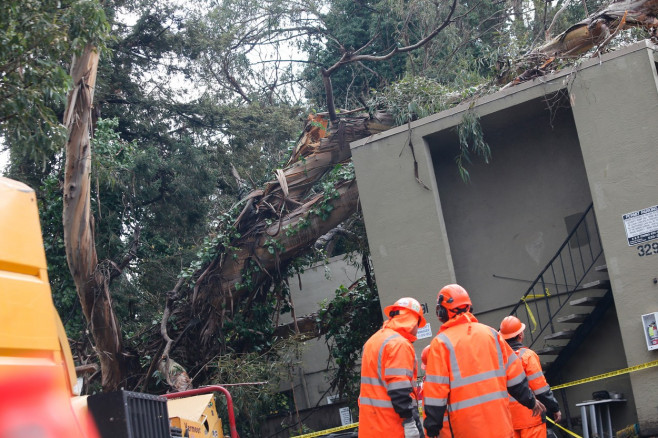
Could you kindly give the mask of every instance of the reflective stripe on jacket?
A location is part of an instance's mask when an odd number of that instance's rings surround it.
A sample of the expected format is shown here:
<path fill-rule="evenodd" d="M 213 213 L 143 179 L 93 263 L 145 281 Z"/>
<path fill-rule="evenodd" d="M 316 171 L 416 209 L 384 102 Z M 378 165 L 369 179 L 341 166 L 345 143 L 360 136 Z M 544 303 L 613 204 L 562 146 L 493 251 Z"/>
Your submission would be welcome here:
<path fill-rule="evenodd" d="M 520 359 L 528 379 L 529 385 L 534 394 L 541 402 L 545 404 L 548 413 L 553 413 L 559 411 L 559 406 L 544 376 L 538 355 L 532 350 L 524 346 L 519 342 L 511 341 L 510 345 L 515 351 L 517 355 Z M 540 415 L 532 417 L 532 412 L 520 404 L 510 395 L 510 410 L 512 415 L 513 425 L 514 429 L 523 429 L 542 424 L 544 420 Z"/>
<path fill-rule="evenodd" d="M 412 418 L 412 410 L 417 408 L 415 397 L 415 385 L 417 374 L 415 352 L 410 341 L 394 330 L 385 326 L 373 335 L 365 344 L 362 357 L 360 394 L 359 401 L 359 437 L 372 438 L 387 437 L 396 438 L 404 436 L 402 418 Z"/>
<path fill-rule="evenodd" d="M 528 387 L 527 380 L 520 361 L 508 344 L 493 328 L 480 324 L 472 314 L 466 313 L 457 316 L 442 325 L 439 333 L 432 341 L 428 356 L 427 372 L 424 387 L 425 427 L 429 437 L 437 436 L 444 423 L 444 412 L 448 412 L 449 424 L 455 437 L 508 438 L 513 436 L 512 422 L 509 408 L 508 393 L 513 394 L 527 406 L 534 406 L 534 398 Z"/>

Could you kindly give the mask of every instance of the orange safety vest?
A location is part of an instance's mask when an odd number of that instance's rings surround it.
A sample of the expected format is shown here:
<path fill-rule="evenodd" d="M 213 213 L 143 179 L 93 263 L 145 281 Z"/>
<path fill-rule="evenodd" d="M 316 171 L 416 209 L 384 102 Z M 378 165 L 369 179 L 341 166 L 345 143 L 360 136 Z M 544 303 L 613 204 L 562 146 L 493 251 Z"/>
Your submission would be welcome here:
<path fill-rule="evenodd" d="M 443 429 L 448 426 L 456 438 L 476 437 L 481 438 L 508 438 L 513 437 L 512 419 L 510 414 L 507 388 L 524 382 L 526 377 L 518 357 L 496 330 L 488 326 L 478 323 L 476 318 L 469 312 L 457 316 L 442 325 L 438 335 L 432 340 L 428 358 L 426 381 L 424 385 L 424 401 L 427 420 L 434 424 L 443 423 Z M 432 417 L 442 408 L 446 408 L 448 421 Z"/>
<path fill-rule="evenodd" d="M 538 355 L 532 350 L 526 347 L 522 347 L 515 352 L 520 359 L 528 379 L 530 388 L 536 396 L 547 392 L 551 389 L 544 376 Z M 542 415 L 532 416 L 532 411 L 523 406 L 510 395 L 509 399 L 514 429 L 523 429 L 543 424 Z"/>
<path fill-rule="evenodd" d="M 359 431 L 358 436 L 364 438 L 379 438 L 383 437 L 396 438 L 405 437 L 401 418 L 394 408 L 394 403 L 389 395 L 389 391 L 401 394 L 409 394 L 408 408 L 417 409 L 415 390 L 415 385 L 417 374 L 416 355 L 409 338 L 416 339 L 409 334 L 405 333 L 406 337 L 390 327 L 393 320 L 389 321 L 365 343 L 362 357 L 360 394 L 359 401 Z"/>

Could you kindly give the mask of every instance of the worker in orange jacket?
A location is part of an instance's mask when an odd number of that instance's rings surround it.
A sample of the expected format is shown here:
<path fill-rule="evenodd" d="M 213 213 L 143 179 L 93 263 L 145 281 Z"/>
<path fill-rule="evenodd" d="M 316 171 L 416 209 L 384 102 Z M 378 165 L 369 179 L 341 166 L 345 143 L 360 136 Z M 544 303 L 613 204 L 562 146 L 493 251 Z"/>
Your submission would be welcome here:
<path fill-rule="evenodd" d="M 510 438 L 514 436 L 508 398 L 510 394 L 535 415 L 540 415 L 546 408 L 535 398 L 528 385 L 528 381 L 518 357 L 496 330 L 478 322 L 472 312 L 472 304 L 466 289 L 456 284 L 450 284 L 441 289 L 437 298 L 437 316 L 442 323 L 438 335 L 431 341 L 424 387 L 425 429 L 429 438 L 438 437 L 443 427 L 449 427 L 452 436 L 459 438 Z"/>
<path fill-rule="evenodd" d="M 417 375 L 417 365 L 415 352 L 412 344 L 415 340 L 418 328 L 427 325 L 420 302 L 412 298 L 401 298 L 392 305 L 385 308 L 384 313 L 389 318 L 383 325 L 364 345 L 362 357 L 360 394 L 359 399 L 359 438 L 418 438 L 423 437 L 417 406 L 415 387 Z"/>
<path fill-rule="evenodd" d="M 516 316 L 507 316 L 500 324 L 500 333 L 521 360 L 525 372 L 528 377 L 529 385 L 534 394 L 545 406 L 548 412 L 557 423 L 561 420 L 561 414 L 558 403 L 553 394 L 544 376 L 538 355 L 532 350 L 523 345 L 525 325 Z M 544 416 L 532 416 L 529 410 L 522 406 L 514 399 L 510 397 L 510 406 L 515 438 L 544 438 L 548 435 Z"/>

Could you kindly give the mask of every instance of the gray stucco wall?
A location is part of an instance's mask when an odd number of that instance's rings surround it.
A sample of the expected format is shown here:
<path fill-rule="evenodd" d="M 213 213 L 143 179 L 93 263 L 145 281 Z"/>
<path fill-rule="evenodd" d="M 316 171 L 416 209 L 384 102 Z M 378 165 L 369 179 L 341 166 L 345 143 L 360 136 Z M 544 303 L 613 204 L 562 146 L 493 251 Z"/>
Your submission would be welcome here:
<path fill-rule="evenodd" d="M 562 381 L 568 381 L 654 360 L 658 352 L 647 353 L 639 315 L 658 310 L 658 287 L 651 282 L 658 274 L 658 256 L 639 258 L 636 248 L 626 246 L 621 214 L 658 204 L 658 168 L 655 137 L 658 128 L 655 67 L 651 45 L 644 43 L 584 63 L 579 70 L 565 71 L 481 98 L 472 108 L 480 116 L 486 140 L 492 145 L 493 161 L 488 165 L 476 163 L 470 168 L 472 181 L 468 186 L 459 181 L 454 163 L 457 142 L 454 130 L 468 108 L 467 104 L 411 123 L 411 134 L 406 126 L 351 144 L 364 217 L 383 306 L 400 296 L 411 295 L 428 304 L 432 314 L 438 288 L 455 281 L 465 284 L 471 293 L 480 320 L 495 327 L 509 309 L 487 310 L 515 302 L 526 288 L 492 275 L 532 280 L 568 234 L 563 218 L 583 211 L 593 198 L 610 270 L 617 311 L 607 315 L 597 330 L 563 370 Z M 658 414 L 658 379 L 655 368 L 600 383 L 623 393 L 632 400 L 615 408 L 613 424 L 618 429 L 638 419 L 644 431 L 651 431 Z M 590 387 L 569 390 L 572 404 L 591 397 Z M 422 186 L 414 177 L 410 138 L 413 145 Z M 430 340 L 419 340 L 415 347 L 419 352 Z M 430 315 L 434 335 L 438 327 L 436 319 Z M 546 95 L 554 111 L 546 113 Z"/>
<path fill-rule="evenodd" d="M 502 110 L 504 116 L 515 123 L 504 126 L 492 125 L 484 116 L 481 121 L 493 157 L 488 165 L 475 157 L 472 165 L 468 166 L 471 178 L 469 183 L 464 183 L 458 176 L 454 158 L 457 154 L 458 140 L 453 130 L 443 131 L 453 137 L 452 142 L 447 135 L 427 141 L 434 163 L 434 169 L 457 281 L 465 287 L 475 300 L 474 304 L 479 311 L 515 304 L 565 239 L 568 233 L 564 218 L 571 215 L 583 213 L 591 202 L 583 161 L 571 112 L 562 108 L 550 109 L 543 100 L 534 100 L 525 105 L 527 109 L 521 114 L 514 110 Z"/>
<path fill-rule="evenodd" d="M 658 359 L 658 351 L 647 351 L 640 315 L 658 311 L 658 286 L 655 282 L 658 272 L 658 254 L 639 256 L 637 246 L 628 246 L 622 215 L 658 204 L 658 94 L 655 52 L 641 47 L 628 48 L 623 55 L 607 58 L 600 68 L 592 64 L 578 73 L 569 89 L 575 120 L 599 223 L 608 265 L 626 358 L 630 367 Z M 630 374 L 641 431 L 644 435 L 658 435 L 658 370 L 654 368 Z"/>
<path fill-rule="evenodd" d="M 348 287 L 363 275 L 363 271 L 346 261 L 344 255 L 329 258 L 326 264 L 320 263 L 306 270 L 301 276 L 301 290 L 297 278 L 290 279 L 290 291 L 292 295 L 297 317 L 314 313 L 319 310 L 319 303 L 324 300 L 330 301 L 335 297 L 335 292 L 341 285 Z M 299 409 L 313 408 L 317 404 L 323 405 L 327 403 L 327 396 L 334 395 L 328 391 L 328 374 L 334 365 L 329 359 L 329 353 L 324 337 L 309 340 L 304 343 L 299 361 L 301 365 L 295 370 L 292 384 L 282 386 L 282 390 L 294 388 L 296 401 Z M 291 321 L 290 313 L 280 319 L 282 324 Z"/>

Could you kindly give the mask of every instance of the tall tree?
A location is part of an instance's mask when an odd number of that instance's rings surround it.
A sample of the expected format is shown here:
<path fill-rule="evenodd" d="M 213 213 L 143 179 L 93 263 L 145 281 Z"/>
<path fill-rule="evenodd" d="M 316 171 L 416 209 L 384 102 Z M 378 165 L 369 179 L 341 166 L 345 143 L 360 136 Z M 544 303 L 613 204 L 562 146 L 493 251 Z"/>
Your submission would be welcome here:
<path fill-rule="evenodd" d="M 91 214 L 91 150 L 90 137 L 92 129 L 92 107 L 99 56 L 97 47 L 91 44 L 86 46 L 82 54 L 74 58 L 71 72 L 74 88 L 70 91 L 64 116 L 64 123 L 69 133 L 66 149 L 66 167 L 64 181 L 64 207 L 63 212 L 64 238 L 68 263 L 73 277 L 85 317 L 89 324 L 102 370 L 102 385 L 105 390 L 115 390 L 121 386 L 124 376 L 125 363 L 124 350 L 120 326 L 113 309 L 109 286 L 112 277 L 117 275 L 135 255 L 130 253 L 122 265 L 99 266 L 95 243 L 94 220 Z"/>

